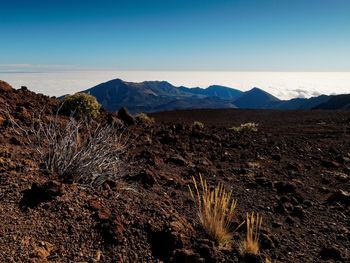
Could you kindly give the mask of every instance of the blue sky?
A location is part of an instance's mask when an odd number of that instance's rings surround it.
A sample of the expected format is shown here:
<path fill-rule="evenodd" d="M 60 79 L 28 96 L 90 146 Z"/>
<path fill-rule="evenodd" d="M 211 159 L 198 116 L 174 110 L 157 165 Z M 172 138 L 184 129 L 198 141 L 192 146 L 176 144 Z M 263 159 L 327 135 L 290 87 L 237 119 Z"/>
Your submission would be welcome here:
<path fill-rule="evenodd" d="M 350 0 L 213 0 L 135 1 L 131 0 L 115 1 L 66 0 L 34 1 L 1 0 L 0 31 L 0 70 L 23 69 L 56 70 L 93 69 L 191 71 L 350 71 Z"/>

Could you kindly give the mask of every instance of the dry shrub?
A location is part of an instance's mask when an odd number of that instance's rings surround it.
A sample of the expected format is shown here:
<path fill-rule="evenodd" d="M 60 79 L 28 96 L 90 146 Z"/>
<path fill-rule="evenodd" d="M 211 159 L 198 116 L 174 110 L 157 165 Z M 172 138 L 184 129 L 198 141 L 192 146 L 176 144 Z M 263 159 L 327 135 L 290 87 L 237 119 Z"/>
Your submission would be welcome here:
<path fill-rule="evenodd" d="M 240 125 L 241 126 L 235 127 L 235 126 L 230 128 L 230 130 L 232 130 L 236 132 L 241 132 L 254 131 L 254 132 L 258 131 L 258 124 L 250 122 L 249 123 L 245 123 Z"/>
<path fill-rule="evenodd" d="M 232 229 L 231 223 L 233 218 L 234 212 L 237 202 L 237 200 L 231 199 L 232 191 L 226 192 L 222 184 L 219 183 L 217 187 L 213 190 L 209 190 L 206 181 L 202 179 L 202 177 L 200 174 L 200 182 L 201 190 L 199 190 L 196 181 L 193 176 L 193 181 L 197 196 L 198 208 L 198 213 L 200 221 L 204 229 L 212 239 L 216 241 L 219 244 L 223 244 L 227 242 L 232 236 L 231 228 Z M 188 186 L 192 197 L 195 200 L 193 193 L 190 186 Z M 237 230 L 243 223 L 236 228 Z"/>
<path fill-rule="evenodd" d="M 257 214 L 255 219 L 254 215 L 254 211 L 251 215 L 250 217 L 248 213 L 247 214 L 247 224 L 246 222 L 247 228 L 247 234 L 246 239 L 243 243 L 241 247 L 241 250 L 243 254 L 249 253 L 254 254 L 258 254 L 259 250 L 259 246 L 258 241 L 260 235 L 260 231 L 262 222 L 262 218 L 258 216 L 260 215 L 258 214 Z"/>
<path fill-rule="evenodd" d="M 34 146 L 46 168 L 51 171 L 57 173 L 61 180 L 75 183 L 81 186 L 88 187 L 97 187 L 101 185 L 108 179 L 119 179 L 123 174 L 122 170 L 125 166 L 122 162 L 120 157 L 125 151 L 126 140 L 123 135 L 115 124 L 103 126 L 96 123 L 93 125 L 85 118 L 78 121 L 71 116 L 68 120 L 59 118 L 58 115 L 51 117 L 42 118 L 40 113 L 37 118 L 33 118 L 33 122 L 30 128 L 26 129 L 17 124 L 7 110 L 10 120 L 16 133 L 22 135 L 30 144 Z"/>

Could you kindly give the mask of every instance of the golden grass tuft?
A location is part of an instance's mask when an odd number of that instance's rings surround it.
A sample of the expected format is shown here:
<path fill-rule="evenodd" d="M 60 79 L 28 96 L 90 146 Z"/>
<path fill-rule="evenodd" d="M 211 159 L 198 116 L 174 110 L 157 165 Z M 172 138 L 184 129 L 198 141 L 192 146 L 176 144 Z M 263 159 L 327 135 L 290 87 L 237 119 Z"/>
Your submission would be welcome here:
<path fill-rule="evenodd" d="M 232 191 L 226 192 L 222 184 L 219 183 L 217 187 L 213 190 L 209 190 L 206 181 L 202 179 L 202 177 L 200 174 L 200 181 L 201 191 L 198 187 L 195 178 L 193 177 L 193 181 L 197 196 L 198 208 L 198 213 L 200 221 L 204 229 L 210 237 L 214 240 L 219 244 L 223 244 L 230 240 L 232 236 L 231 228 L 231 224 L 234 213 L 235 207 L 236 209 L 237 200 L 231 199 Z M 196 200 L 190 186 L 188 186 L 191 195 L 194 200 Z M 244 222 L 235 229 L 237 230 Z"/>
<path fill-rule="evenodd" d="M 247 227 L 247 234 L 246 239 L 243 243 L 241 249 L 243 254 L 249 253 L 254 254 L 258 254 L 259 250 L 259 245 L 258 240 L 260 235 L 260 231 L 262 222 L 262 217 L 259 217 L 259 214 L 256 215 L 256 219 L 254 216 L 254 212 L 249 216 L 248 212 L 247 215 L 247 219 L 246 223 Z"/>

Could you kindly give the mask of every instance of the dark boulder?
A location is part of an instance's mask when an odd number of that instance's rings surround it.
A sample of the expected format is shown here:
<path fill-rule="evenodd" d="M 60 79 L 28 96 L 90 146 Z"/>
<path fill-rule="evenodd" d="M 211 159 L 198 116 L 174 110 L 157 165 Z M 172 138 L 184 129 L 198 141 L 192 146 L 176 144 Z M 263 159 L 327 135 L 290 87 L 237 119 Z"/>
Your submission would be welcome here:
<path fill-rule="evenodd" d="M 130 125 L 134 125 L 136 122 L 135 117 L 131 114 L 129 112 L 127 109 L 128 108 L 122 107 L 118 112 L 118 118 L 122 120 L 125 123 L 123 124 Z"/>

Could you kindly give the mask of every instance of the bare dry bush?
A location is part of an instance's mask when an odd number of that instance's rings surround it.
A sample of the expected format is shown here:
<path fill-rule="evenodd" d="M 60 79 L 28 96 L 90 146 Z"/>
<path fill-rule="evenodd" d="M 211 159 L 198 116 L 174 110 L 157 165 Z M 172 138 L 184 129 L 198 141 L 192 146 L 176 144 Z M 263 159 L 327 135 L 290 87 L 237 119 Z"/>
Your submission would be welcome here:
<path fill-rule="evenodd" d="M 26 129 L 17 124 L 7 110 L 7 114 L 16 132 L 24 137 L 30 144 L 34 146 L 46 168 L 51 171 L 56 172 L 63 181 L 73 182 L 79 185 L 87 187 L 98 187 L 109 179 L 115 180 L 123 176 L 121 155 L 125 153 L 126 139 L 115 124 L 103 126 L 97 124 L 93 129 L 87 119 L 77 121 L 72 117 L 67 120 L 60 119 L 58 115 L 44 120 L 40 113 L 37 119 L 33 115 L 33 122 L 30 128 Z"/>

